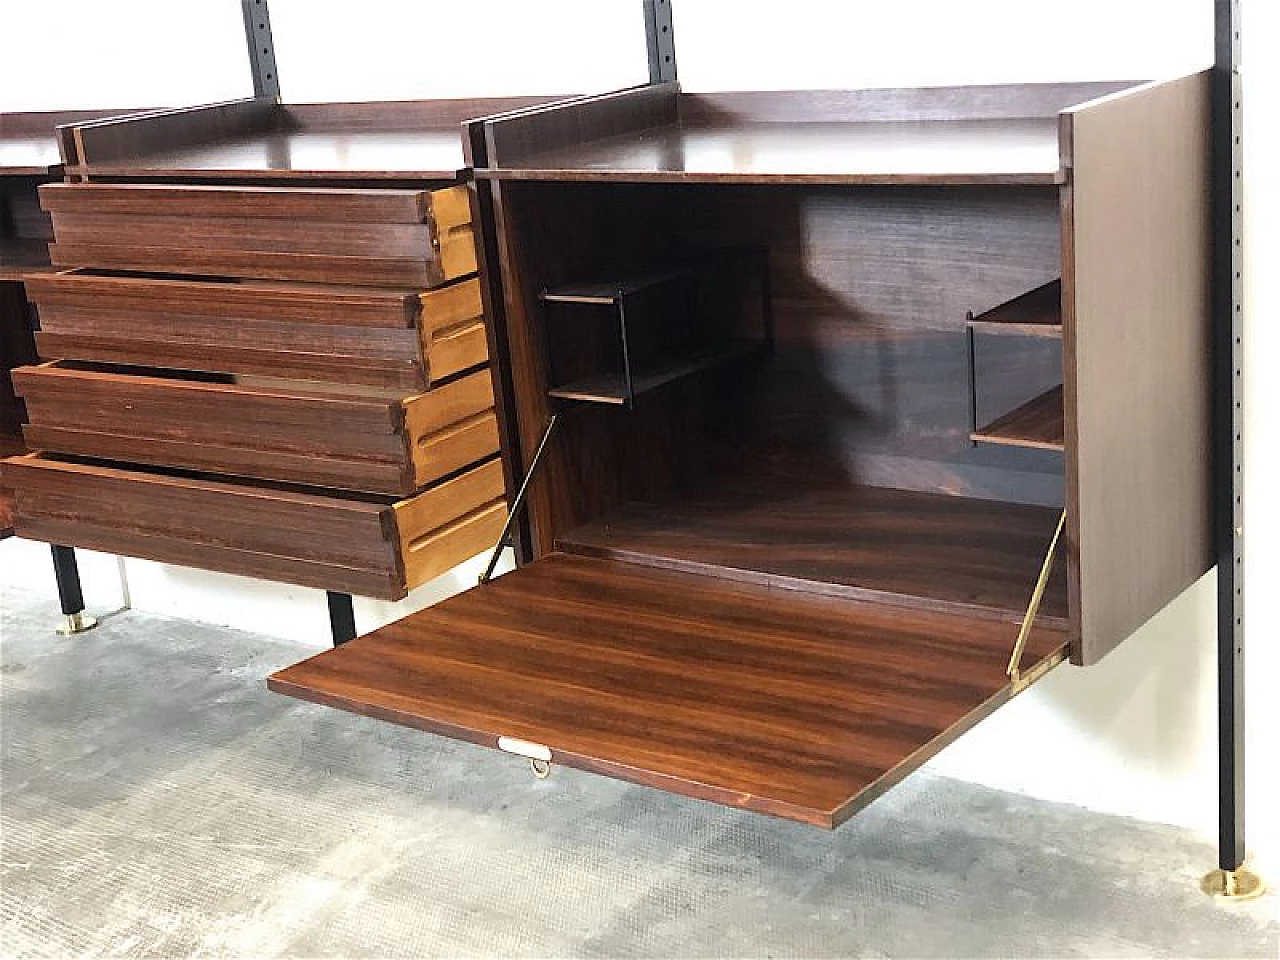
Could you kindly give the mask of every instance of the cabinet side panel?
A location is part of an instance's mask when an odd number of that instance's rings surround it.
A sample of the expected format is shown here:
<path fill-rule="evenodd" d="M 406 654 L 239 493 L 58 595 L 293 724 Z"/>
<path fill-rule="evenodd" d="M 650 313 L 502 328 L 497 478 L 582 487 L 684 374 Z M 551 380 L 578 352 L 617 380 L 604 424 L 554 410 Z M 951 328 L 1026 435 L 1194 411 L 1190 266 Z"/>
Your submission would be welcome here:
<path fill-rule="evenodd" d="M 1082 665 L 1097 662 L 1209 568 L 1211 561 L 1210 145 L 1209 76 L 1201 74 L 1139 88 L 1077 107 L 1062 116 L 1064 151 L 1070 166 L 1069 189 L 1064 191 L 1064 326 L 1068 416 L 1067 463 L 1076 635 L 1071 658 Z"/>

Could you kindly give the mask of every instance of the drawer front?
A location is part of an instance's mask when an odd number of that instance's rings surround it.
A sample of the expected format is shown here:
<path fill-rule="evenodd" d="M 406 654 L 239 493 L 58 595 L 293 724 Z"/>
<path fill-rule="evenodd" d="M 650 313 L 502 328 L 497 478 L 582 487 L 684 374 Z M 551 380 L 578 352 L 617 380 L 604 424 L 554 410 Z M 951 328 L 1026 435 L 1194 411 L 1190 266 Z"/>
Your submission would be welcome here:
<path fill-rule="evenodd" d="M 201 381 L 52 364 L 15 370 L 14 383 L 27 404 L 26 440 L 36 450 L 365 492 L 403 495 L 498 452 L 496 423 L 490 440 L 477 434 L 476 422 L 494 407 L 491 383 L 487 369 L 409 399 L 371 394 L 328 393 L 268 383 Z"/>
<path fill-rule="evenodd" d="M 243 281 L 221 283 L 72 272 L 43 277 L 28 283 L 26 292 L 39 311 L 38 347 L 42 358 L 89 361 L 423 390 L 429 383 L 429 341 L 423 334 L 424 309 L 419 292 L 408 288 L 388 289 Z M 487 348 L 478 362 L 487 363 Z"/>
<path fill-rule="evenodd" d="M 494 545 L 504 516 L 501 466 L 495 461 L 404 501 L 321 496 L 278 487 L 198 479 L 96 463 L 70 462 L 39 454 L 6 460 L 0 470 L 0 481 L 15 489 L 15 528 L 19 536 L 125 555 L 385 599 L 399 599 L 411 588 Z"/>
<path fill-rule="evenodd" d="M 248 281 L 222 283 L 70 272 L 34 279 L 27 284 L 27 293 L 39 311 L 40 329 L 36 338 L 42 359 L 76 360 L 423 390 L 431 383 L 488 363 L 488 347 L 479 279 L 472 278 L 430 291 L 287 284 Z"/>
<path fill-rule="evenodd" d="M 15 491 L 15 529 L 19 536 L 101 551 L 344 592 L 392 598 L 404 593 L 392 511 L 382 504 L 302 494 L 282 490 L 69 462 L 34 455 L 6 461 L 0 474 Z"/>
<path fill-rule="evenodd" d="M 57 266 L 315 282 L 434 287 L 477 270 L 467 187 L 455 186 L 434 191 L 410 190 L 65 183 L 44 185 L 40 192 L 42 205 L 52 215 L 55 239 L 50 255 Z"/>
<path fill-rule="evenodd" d="M 396 504 L 394 511 L 399 548 L 407 587 L 412 589 L 442 574 L 462 562 L 495 547 L 507 517 L 504 474 L 500 460 L 494 459 L 412 498 Z"/>

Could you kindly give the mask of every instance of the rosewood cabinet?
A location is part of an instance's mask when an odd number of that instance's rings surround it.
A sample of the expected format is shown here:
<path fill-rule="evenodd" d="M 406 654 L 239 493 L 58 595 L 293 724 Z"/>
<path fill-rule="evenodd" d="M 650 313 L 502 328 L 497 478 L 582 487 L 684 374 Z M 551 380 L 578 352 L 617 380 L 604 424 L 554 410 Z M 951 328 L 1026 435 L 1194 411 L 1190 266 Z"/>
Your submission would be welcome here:
<path fill-rule="evenodd" d="M 37 193 L 38 186 L 60 177 L 62 168 L 55 128 L 60 124 L 103 116 L 103 111 L 62 112 L 0 113 L 0 458 L 26 452 L 21 430 L 25 417 L 21 401 L 14 392 L 9 371 L 37 359 L 32 335 L 32 316 L 22 284 L 52 271 L 47 243 L 52 237 L 50 218 L 40 208 Z M 0 478 L 0 539 L 13 532 L 13 495 Z"/>
<path fill-rule="evenodd" d="M 37 362 L 14 371 L 14 385 L 26 402 L 28 455 L 7 462 L 3 475 L 16 492 L 16 530 L 30 538 L 391 600 L 495 544 L 505 518 L 506 487 L 469 188 L 465 181 L 461 121 L 533 103 L 501 100 L 287 106 L 261 98 L 66 126 L 59 131 L 66 181 L 41 186 L 38 200 L 52 226 L 51 271 L 30 280 L 29 293 L 38 313 Z"/>
<path fill-rule="evenodd" d="M 521 754 L 827 827 L 836 825 L 1059 662 L 1096 663 L 1210 567 L 1208 75 L 1151 84 L 1056 84 L 945 89 L 692 94 L 661 84 L 510 113 L 468 126 L 485 232 L 502 274 L 501 359 L 520 433 L 514 472 L 531 475 L 523 568 L 270 678 L 280 692 Z M 682 301 L 638 298 L 644 278 L 741 249 L 764 252 L 764 291 L 720 283 Z M 599 311 L 567 323 L 555 311 L 584 297 Z M 663 343 L 697 341 L 697 361 Z"/>

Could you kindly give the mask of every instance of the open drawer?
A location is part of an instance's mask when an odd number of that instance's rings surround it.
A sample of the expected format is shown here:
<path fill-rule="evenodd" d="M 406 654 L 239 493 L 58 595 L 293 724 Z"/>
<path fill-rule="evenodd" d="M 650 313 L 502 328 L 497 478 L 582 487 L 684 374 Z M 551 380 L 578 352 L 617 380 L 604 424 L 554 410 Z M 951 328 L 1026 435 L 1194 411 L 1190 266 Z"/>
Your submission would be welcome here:
<path fill-rule="evenodd" d="M 6 460 L 0 468 L 0 481 L 16 490 L 15 533 L 31 539 L 342 592 L 393 600 L 496 543 L 506 516 L 501 462 L 492 460 L 416 496 L 398 501 L 388 498 L 325 495 L 282 485 L 246 484 L 33 454 Z"/>
<path fill-rule="evenodd" d="M 31 449 L 366 492 L 405 495 L 499 452 L 491 375 L 486 367 L 416 395 L 404 396 L 394 392 L 250 378 L 147 376 L 122 368 L 87 367 L 59 362 L 14 370 L 13 383 L 27 405 L 26 440 Z"/>
<path fill-rule="evenodd" d="M 40 187 L 41 204 L 52 216 L 55 241 L 49 249 L 55 266 L 318 282 L 433 287 L 477 271 L 468 187 L 456 185 L 433 190 L 364 188 L 200 185 L 192 184 L 57 183 Z"/>
<path fill-rule="evenodd" d="M 965 611 L 919 609 L 811 594 L 610 560 L 557 553 L 340 647 L 273 674 L 267 685 L 277 692 L 530 757 L 827 828 L 836 826 L 1010 698 L 1016 690 L 1004 672 L 1019 625 L 1012 619 Z M 1066 627 L 1052 619 L 1034 626 L 1023 655 L 1023 684 L 1038 678 L 1066 656 Z"/>
<path fill-rule="evenodd" d="M 285 283 L 266 281 L 213 281 L 142 275 L 103 274 L 76 270 L 30 279 L 25 288 L 39 312 L 38 349 L 44 359 L 66 359 L 417 389 L 489 361 L 479 279 L 472 278 L 432 290 Z"/>

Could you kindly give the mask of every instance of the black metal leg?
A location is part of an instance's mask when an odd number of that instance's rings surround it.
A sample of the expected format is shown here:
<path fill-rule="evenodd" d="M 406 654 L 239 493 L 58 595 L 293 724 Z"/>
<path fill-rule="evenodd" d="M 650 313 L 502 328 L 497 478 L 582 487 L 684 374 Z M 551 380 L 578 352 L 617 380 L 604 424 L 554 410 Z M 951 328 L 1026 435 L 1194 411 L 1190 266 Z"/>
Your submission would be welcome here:
<path fill-rule="evenodd" d="M 326 592 L 333 644 L 335 647 L 354 639 L 357 635 L 355 626 L 352 596 L 344 593 Z"/>
<path fill-rule="evenodd" d="M 51 545 L 52 556 L 63 621 L 57 629 L 58 634 L 69 635 L 82 632 L 96 626 L 96 620 L 84 613 L 84 601 L 74 548 L 60 545 Z"/>

